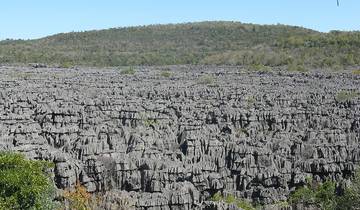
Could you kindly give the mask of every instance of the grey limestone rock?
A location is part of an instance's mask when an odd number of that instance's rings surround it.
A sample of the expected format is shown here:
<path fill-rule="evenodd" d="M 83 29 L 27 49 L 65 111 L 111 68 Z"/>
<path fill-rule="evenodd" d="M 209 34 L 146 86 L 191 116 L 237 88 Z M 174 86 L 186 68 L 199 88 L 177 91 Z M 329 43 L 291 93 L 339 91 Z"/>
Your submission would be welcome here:
<path fill-rule="evenodd" d="M 356 97 L 338 101 L 337 94 L 341 91 L 360 91 L 360 77 L 346 72 L 330 72 L 316 71 L 305 73 L 286 72 L 281 70 L 265 73 L 247 72 L 241 67 L 171 66 L 172 75 L 168 78 L 160 76 L 161 67 L 138 67 L 134 75 L 124 75 L 114 69 L 72 69 L 40 68 L 15 67 L 0 67 L 0 150 L 23 152 L 28 158 L 49 160 L 55 163 L 54 179 L 59 189 L 72 188 L 78 180 L 90 193 L 107 193 L 107 209 L 116 209 L 123 201 L 119 198 L 126 197 L 131 201 L 131 208 L 168 210 L 183 209 L 236 209 L 236 206 L 206 201 L 216 192 L 228 193 L 265 204 L 283 201 L 295 187 L 303 185 L 309 176 L 316 181 L 332 180 L 339 181 L 349 179 L 360 161 L 360 98 Z M 206 74 L 214 80 L 207 85 L 200 80 Z"/>

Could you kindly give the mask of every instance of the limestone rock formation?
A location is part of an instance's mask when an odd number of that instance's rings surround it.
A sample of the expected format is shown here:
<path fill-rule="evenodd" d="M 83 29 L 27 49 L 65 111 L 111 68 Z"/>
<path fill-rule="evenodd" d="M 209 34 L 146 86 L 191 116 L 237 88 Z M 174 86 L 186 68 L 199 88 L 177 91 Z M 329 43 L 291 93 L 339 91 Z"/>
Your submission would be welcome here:
<path fill-rule="evenodd" d="M 0 67 L 0 150 L 23 152 L 30 158 L 48 160 L 55 163 L 54 180 L 59 189 L 72 188 L 78 180 L 90 192 L 112 193 L 108 199 L 114 199 L 126 191 L 132 200 L 134 208 L 141 210 L 159 209 L 163 210 L 192 209 L 237 209 L 230 206 L 208 202 L 209 197 L 217 192 L 224 192 L 266 204 L 284 200 L 295 187 L 304 184 L 307 176 L 319 181 L 327 179 L 339 181 L 350 177 L 360 160 L 360 98 L 356 97 L 337 99 L 340 91 L 360 91 L 360 76 L 349 73 L 323 72 L 298 73 L 281 71 L 265 72 L 246 72 L 240 67 L 172 66 L 170 78 L 161 76 L 161 69 L 156 67 L 138 67 L 134 75 L 125 75 L 114 69 L 64 69 L 13 67 Z M 200 80 L 205 74 L 212 79 L 204 82 Z"/>

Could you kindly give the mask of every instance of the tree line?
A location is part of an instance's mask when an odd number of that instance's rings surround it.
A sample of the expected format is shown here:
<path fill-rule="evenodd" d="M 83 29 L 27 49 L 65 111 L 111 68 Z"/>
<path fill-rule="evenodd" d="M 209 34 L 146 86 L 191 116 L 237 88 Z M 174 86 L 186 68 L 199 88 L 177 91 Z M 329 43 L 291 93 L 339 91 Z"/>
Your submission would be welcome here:
<path fill-rule="evenodd" d="M 233 65 L 263 65 L 268 66 L 301 65 L 310 67 L 333 68 L 360 65 L 360 33 L 335 31 L 323 33 L 300 27 L 281 25 L 268 25 L 246 24 L 238 22 L 200 22 L 192 23 L 142 26 L 80 32 L 65 33 L 34 40 L 5 40 L 0 42 L 0 63 L 41 63 L 66 67 L 75 65 L 94 66 L 116 66 L 151 65 L 198 64 Z"/>

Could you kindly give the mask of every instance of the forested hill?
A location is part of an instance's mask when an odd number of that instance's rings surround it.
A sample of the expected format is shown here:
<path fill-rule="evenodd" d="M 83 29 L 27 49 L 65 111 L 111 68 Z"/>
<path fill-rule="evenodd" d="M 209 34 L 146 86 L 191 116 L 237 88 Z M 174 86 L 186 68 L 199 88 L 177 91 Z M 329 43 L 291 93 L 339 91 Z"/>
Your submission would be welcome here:
<path fill-rule="evenodd" d="M 271 66 L 276 66 L 292 64 L 316 67 L 336 67 L 360 65 L 360 32 L 343 32 L 335 31 L 328 33 L 323 33 L 299 27 L 280 25 L 267 25 L 245 24 L 237 22 L 200 22 L 193 23 L 143 26 L 81 32 L 64 33 L 34 40 L 6 40 L 0 42 L 0 63 L 41 63 L 65 66 L 74 65 L 99 66 L 142 65 L 196 64 L 260 65 Z"/>

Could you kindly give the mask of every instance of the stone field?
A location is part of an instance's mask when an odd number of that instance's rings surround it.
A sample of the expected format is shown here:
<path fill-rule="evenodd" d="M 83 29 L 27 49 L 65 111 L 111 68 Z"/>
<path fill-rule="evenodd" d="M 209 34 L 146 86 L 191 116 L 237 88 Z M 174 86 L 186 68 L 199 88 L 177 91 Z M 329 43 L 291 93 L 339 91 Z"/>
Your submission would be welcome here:
<path fill-rule="evenodd" d="M 350 72 L 333 72 L 315 71 L 303 73 L 278 70 L 262 72 L 248 72 L 241 67 L 171 66 L 164 71 L 164 67 L 137 67 L 134 74 L 122 74 L 121 70 L 108 68 L 104 69 L 86 68 L 73 69 L 14 67 L 2 66 L 0 70 L 0 151 L 18 151 L 30 158 L 48 160 L 55 163 L 53 177 L 58 189 L 72 189 L 78 181 L 90 192 L 104 193 L 110 205 L 118 197 L 127 197 L 131 205 L 138 210 L 227 209 L 232 207 L 220 207 L 208 199 L 216 192 L 230 194 L 264 204 L 274 203 L 285 200 L 291 191 L 305 183 L 308 176 L 316 181 L 349 179 L 360 160 L 359 142 L 360 138 L 360 75 L 355 75 Z"/>

